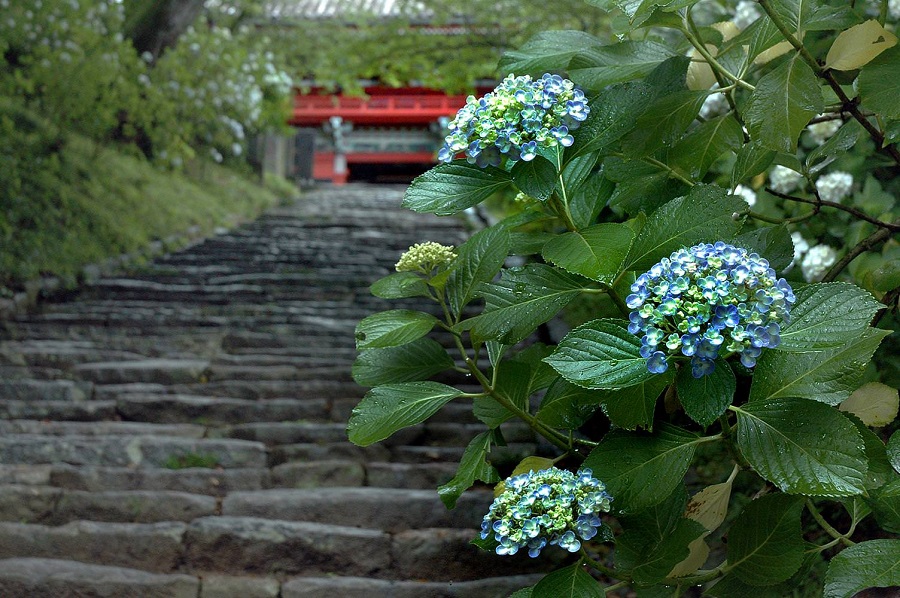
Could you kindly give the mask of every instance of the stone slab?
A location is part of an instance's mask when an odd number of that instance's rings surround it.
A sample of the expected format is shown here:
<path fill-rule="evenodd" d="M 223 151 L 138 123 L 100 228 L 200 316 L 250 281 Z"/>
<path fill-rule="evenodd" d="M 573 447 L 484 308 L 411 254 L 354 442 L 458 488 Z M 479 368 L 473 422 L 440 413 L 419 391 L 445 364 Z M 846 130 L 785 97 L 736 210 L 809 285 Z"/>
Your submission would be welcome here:
<path fill-rule="evenodd" d="M 470 581 L 440 582 L 371 579 L 356 577 L 310 577 L 296 578 L 285 582 L 282 588 L 282 598 L 320 598 L 329 597 L 352 598 L 372 598 L 372 596 L 388 596 L 392 598 L 506 598 L 519 589 L 531 586 L 538 582 L 544 575 L 518 575 L 506 577 L 495 577 Z"/>
<path fill-rule="evenodd" d="M 47 475 L 47 483 L 57 487 L 94 492 L 118 490 L 167 490 L 214 496 L 223 496 L 229 492 L 243 490 L 257 490 L 269 486 L 269 473 L 267 469 L 251 469 L 247 468 L 229 469 L 190 468 L 176 470 L 164 469 L 137 469 L 125 467 L 78 467 L 58 464 L 50 466 Z"/>

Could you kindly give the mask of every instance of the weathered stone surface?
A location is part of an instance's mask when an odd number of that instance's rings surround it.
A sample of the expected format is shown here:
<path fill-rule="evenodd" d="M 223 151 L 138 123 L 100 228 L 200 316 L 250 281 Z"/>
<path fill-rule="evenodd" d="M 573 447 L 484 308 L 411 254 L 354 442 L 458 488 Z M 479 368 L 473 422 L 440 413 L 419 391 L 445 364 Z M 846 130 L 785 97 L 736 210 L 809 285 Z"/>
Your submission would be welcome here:
<path fill-rule="evenodd" d="M 18 380 L 0 379 L 0 400 L 39 401 L 82 401 L 91 398 L 93 385 L 89 383 L 66 380 Z"/>
<path fill-rule="evenodd" d="M 297 488 L 343 487 L 362 486 L 366 484 L 366 469 L 363 464 L 355 461 L 337 460 L 322 460 L 324 461 L 300 462 L 287 463 L 272 468 L 272 484 L 278 487 Z"/>
<path fill-rule="evenodd" d="M 276 578 L 268 577 L 241 577 L 204 573 L 201 576 L 201 590 L 198 598 L 276 598 L 280 597 L 281 584 Z"/>
<path fill-rule="evenodd" d="M 365 465 L 366 473 L 366 485 L 378 487 L 433 490 L 453 478 L 458 467 L 457 463 L 430 463 L 416 464 L 381 462 L 370 462 Z"/>
<path fill-rule="evenodd" d="M 57 503 L 62 493 L 62 490 L 45 486 L 9 485 L 0 486 L 0 521 L 30 523 L 44 523 L 53 515 Z"/>
<path fill-rule="evenodd" d="M 210 496 L 169 491 L 103 491 L 99 492 L 63 491 L 52 509 L 52 513 L 43 520 L 44 523 L 55 525 L 83 519 L 96 521 L 146 523 L 173 521 L 189 522 L 196 518 L 213 515 L 216 510 L 216 499 Z"/>
<path fill-rule="evenodd" d="M 190 468 L 176 470 L 162 469 L 142 469 L 106 467 L 78 467 L 67 465 L 51 465 L 48 474 L 48 483 L 57 487 L 94 492 L 100 492 L 108 490 L 166 490 L 217 496 L 223 496 L 229 492 L 239 490 L 257 490 L 268 486 L 269 473 L 267 469 L 224 469 Z"/>
<path fill-rule="evenodd" d="M 205 425 L 235 424 L 262 421 L 275 422 L 287 420 L 323 419 L 327 413 L 328 403 L 323 399 L 271 399 L 258 401 L 217 397 L 182 395 L 142 395 L 124 394 L 117 402 L 118 412 L 125 419 L 137 421 L 166 423 L 185 422 L 201 423 Z"/>
<path fill-rule="evenodd" d="M 445 581 L 474 579 L 492 576 L 499 571 L 510 574 L 522 574 L 551 570 L 569 555 L 563 550 L 545 550 L 537 559 L 531 559 L 525 551 L 509 557 L 486 553 L 470 543 L 476 536 L 476 531 L 449 529 L 415 529 L 401 532 L 393 536 L 393 555 L 396 574 L 399 578 L 441 580 Z"/>
<path fill-rule="evenodd" d="M 48 464 L 36 466 L 32 465 L 22 465 L 14 464 L 12 465 L 0 465 L 0 484 L 27 485 L 50 485 L 50 477 L 53 466 Z"/>
<path fill-rule="evenodd" d="M 83 562 L 135 568 L 158 572 L 171 572 L 183 556 L 182 537 L 186 528 L 185 523 L 158 523 L 150 524 L 114 523 L 79 521 L 56 527 L 33 524 L 11 523 L 0 523 L 0 559 L 22 557 L 69 559 Z"/>
<path fill-rule="evenodd" d="M 197 598 L 200 583 L 196 577 L 180 574 L 161 574 L 125 568 L 90 564 L 64 560 L 37 558 L 12 558 L 0 561 L 0 595 L 34 598 L 112 598 L 124 596 L 131 598 Z"/>
<path fill-rule="evenodd" d="M 331 459 L 366 461 L 370 460 L 381 461 L 390 459 L 390 451 L 385 447 L 377 444 L 366 447 L 361 447 L 345 442 L 339 443 L 325 443 L 321 444 L 305 443 L 275 446 L 270 449 L 269 460 L 271 466 L 289 462 L 308 462 L 316 460 Z"/>
<path fill-rule="evenodd" d="M 279 573 L 312 574 L 339 571 L 362 576 L 373 575 L 388 568 L 390 564 L 390 535 L 380 531 L 305 522 L 281 521 L 256 517 L 235 517 L 224 516 L 197 519 L 189 525 L 185 537 L 187 564 L 197 569 L 236 573 L 267 574 Z"/>
<path fill-rule="evenodd" d="M 20 420 L 0 421 L 0 436 L 6 436 L 12 434 L 34 434 L 64 436 L 68 435 L 85 436 L 133 436 L 146 435 L 173 436 L 191 438 L 202 438 L 205 433 L 205 427 L 197 425 L 185 424 L 163 424 L 109 421 L 95 422 L 71 422 Z"/>
<path fill-rule="evenodd" d="M 146 359 L 138 361 L 117 361 L 88 363 L 75 366 L 74 372 L 84 379 L 101 384 L 116 384 L 142 382 L 147 383 L 172 384 L 197 382 L 202 379 L 209 367 L 209 362 L 204 360 L 176 359 Z"/>
<path fill-rule="evenodd" d="M 392 530 L 427 527 L 449 527 L 478 528 L 493 497 L 490 493 L 470 493 L 462 496 L 454 510 L 448 511 L 434 491 L 367 488 L 328 488 L 295 490 L 277 489 L 254 492 L 236 492 L 227 496 L 223 502 L 222 511 L 224 515 L 268 517 L 296 521 L 331 522 L 366 528 Z"/>
<path fill-rule="evenodd" d="M 387 596 L 394 598 L 505 598 L 519 589 L 531 586 L 541 579 L 542 575 L 512 575 L 507 577 L 496 577 L 470 581 L 438 582 L 381 580 L 353 577 L 310 577 L 296 578 L 285 582 L 282 588 L 282 598 L 319 598 L 329 596 L 344 598 L 370 598 L 374 596 Z"/>
<path fill-rule="evenodd" d="M 65 463 L 76 465 L 152 467 L 176 466 L 180 458 L 199 457 L 223 467 L 261 467 L 266 463 L 265 447 L 259 443 L 236 440 L 216 440 L 147 436 L 135 437 L 51 436 L 22 434 L 11 437 L 0 438 L 0 463 L 40 464 Z"/>
<path fill-rule="evenodd" d="M 267 422 L 265 423 L 251 423 L 234 426 L 227 431 L 227 435 L 233 438 L 263 442 L 268 445 L 278 445 L 304 443 L 322 443 L 345 442 L 347 438 L 346 424 L 298 422 Z"/>
<path fill-rule="evenodd" d="M 59 420 L 80 421 L 97 421 L 116 417 L 116 405 L 114 401 L 81 401 L 75 402 L 66 400 L 36 401 L 9 400 L 0 402 L 0 418 L 5 419 Z"/>

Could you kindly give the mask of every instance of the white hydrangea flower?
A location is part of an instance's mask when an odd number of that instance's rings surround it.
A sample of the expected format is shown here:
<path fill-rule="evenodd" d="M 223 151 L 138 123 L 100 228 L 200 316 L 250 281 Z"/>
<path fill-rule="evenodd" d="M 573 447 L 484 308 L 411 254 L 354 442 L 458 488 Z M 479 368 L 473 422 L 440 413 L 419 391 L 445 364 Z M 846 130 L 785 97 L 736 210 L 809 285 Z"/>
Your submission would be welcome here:
<path fill-rule="evenodd" d="M 803 175 L 791 169 L 780 165 L 776 165 L 769 174 L 770 188 L 777 192 L 786 194 L 791 192 L 798 188 L 803 180 Z"/>
<path fill-rule="evenodd" d="M 840 119 L 835 119 L 815 123 L 808 126 L 807 129 L 811 138 L 816 145 L 821 145 L 836 133 L 843 123 Z"/>
<path fill-rule="evenodd" d="M 819 177 L 816 181 L 816 188 L 822 200 L 833 202 L 839 202 L 851 193 L 853 185 L 853 176 L 847 172 L 835 171 Z"/>
<path fill-rule="evenodd" d="M 791 236 L 793 247 L 793 256 L 792 260 L 784 270 L 785 273 L 789 272 L 800 261 L 803 256 L 809 249 L 809 244 L 803 237 L 801 233 L 797 232 L 793 232 Z"/>
<path fill-rule="evenodd" d="M 817 282 L 821 281 L 827 271 L 837 261 L 837 253 L 835 249 L 827 245 L 820 244 L 811 248 L 806 254 L 801 263 L 801 268 L 804 279 L 808 282 Z"/>
<path fill-rule="evenodd" d="M 705 119 L 709 119 L 726 113 L 730 108 L 724 93 L 712 93 L 706 97 L 699 111 L 700 116 Z M 719 85 L 715 84 L 712 89 L 717 89 Z"/>
<path fill-rule="evenodd" d="M 900 20 L 900 0 L 888 0 L 888 13 L 891 19 L 896 20 Z"/>
<path fill-rule="evenodd" d="M 753 189 L 739 184 L 733 189 L 732 194 L 742 197 L 747 203 L 750 207 L 754 206 L 757 200 L 757 196 Z"/>
<path fill-rule="evenodd" d="M 741 0 L 736 7 L 733 22 L 742 30 L 747 27 L 762 16 L 762 15 L 757 6 L 756 2 L 749 0 Z"/>

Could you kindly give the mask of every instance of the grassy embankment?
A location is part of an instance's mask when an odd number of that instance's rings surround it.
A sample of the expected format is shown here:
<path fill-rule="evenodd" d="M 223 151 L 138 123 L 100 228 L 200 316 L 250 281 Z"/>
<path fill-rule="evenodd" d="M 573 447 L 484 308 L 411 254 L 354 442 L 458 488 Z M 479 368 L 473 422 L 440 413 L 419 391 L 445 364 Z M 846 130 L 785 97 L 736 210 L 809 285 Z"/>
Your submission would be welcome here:
<path fill-rule="evenodd" d="M 285 180 L 267 179 L 265 188 L 247 176 L 213 163 L 193 163 L 182 172 L 167 172 L 154 167 L 141 157 L 125 154 L 114 146 L 100 146 L 84 137 L 56 130 L 44 120 L 7 103 L 0 103 L 0 298 L 38 276 L 58 276 L 68 287 L 77 281 L 85 265 L 100 262 L 124 254 L 140 254 L 155 240 L 187 239 L 212 232 L 216 227 L 229 226 L 252 218 L 266 208 L 297 193 L 296 188 Z"/>

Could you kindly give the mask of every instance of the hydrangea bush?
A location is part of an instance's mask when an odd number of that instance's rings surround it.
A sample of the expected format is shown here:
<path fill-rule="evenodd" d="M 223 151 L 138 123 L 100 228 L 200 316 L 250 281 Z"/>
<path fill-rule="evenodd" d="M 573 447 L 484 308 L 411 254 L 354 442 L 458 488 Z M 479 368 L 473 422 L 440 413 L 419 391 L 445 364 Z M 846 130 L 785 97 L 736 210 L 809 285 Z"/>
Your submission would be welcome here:
<path fill-rule="evenodd" d="M 358 324 L 354 378 L 369 390 L 350 417 L 350 440 L 366 446 L 425 420 L 451 401 L 466 403 L 487 429 L 470 439 L 455 476 L 437 489 L 448 508 L 472 485 L 500 483 L 476 545 L 514 560 L 561 549 L 571 560 L 517 597 L 599 596 L 627 585 L 641 595 L 780 596 L 798 593 L 848 598 L 863 588 L 900 586 L 900 445 L 896 343 L 898 289 L 900 134 L 900 54 L 892 3 L 773 0 L 739 2 L 589 0 L 584 8 L 611 22 L 615 44 L 575 31 L 548 31 L 503 58 L 499 67 L 510 75 L 486 98 L 469 100 L 454 122 L 437 166 L 412 182 L 403 201 L 410 210 L 455 215 L 501 193 L 516 196 L 519 210 L 451 249 L 433 239 L 402 256 L 396 271 L 372 285 L 374 295 L 394 299 L 424 297 L 435 303 L 433 312 L 398 309 L 371 315 Z M 498 460 L 511 421 L 524 422 L 543 442 L 517 466 Z M 593 317 L 563 334 L 543 327 L 576 300 L 589 305 Z M 452 370 L 470 375 L 454 387 L 447 383 Z M 428 336 L 432 331 L 450 336 L 441 343 Z"/>

